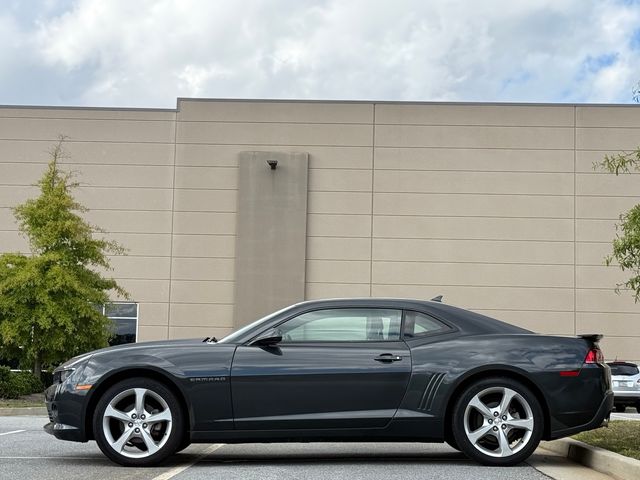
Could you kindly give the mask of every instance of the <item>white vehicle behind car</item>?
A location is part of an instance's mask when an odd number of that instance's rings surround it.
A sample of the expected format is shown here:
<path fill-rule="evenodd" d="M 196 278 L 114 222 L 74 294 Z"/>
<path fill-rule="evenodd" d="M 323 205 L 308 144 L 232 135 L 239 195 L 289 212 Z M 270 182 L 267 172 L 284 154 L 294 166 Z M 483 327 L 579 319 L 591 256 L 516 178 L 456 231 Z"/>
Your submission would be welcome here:
<path fill-rule="evenodd" d="M 611 370 L 612 383 L 614 394 L 614 407 L 617 412 L 624 412 L 627 406 L 635 407 L 638 413 L 640 413 L 640 370 L 637 364 L 626 362 L 619 362 L 617 361 L 608 363 Z"/>

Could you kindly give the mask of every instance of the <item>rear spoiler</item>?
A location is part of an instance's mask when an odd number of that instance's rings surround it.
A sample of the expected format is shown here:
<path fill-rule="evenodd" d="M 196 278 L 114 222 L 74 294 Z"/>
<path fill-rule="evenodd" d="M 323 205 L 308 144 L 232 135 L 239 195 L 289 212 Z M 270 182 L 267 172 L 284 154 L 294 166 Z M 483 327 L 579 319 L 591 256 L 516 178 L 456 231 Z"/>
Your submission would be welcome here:
<path fill-rule="evenodd" d="M 577 336 L 591 342 L 595 344 L 596 343 L 600 341 L 603 337 L 603 335 L 601 334 L 581 334 Z"/>

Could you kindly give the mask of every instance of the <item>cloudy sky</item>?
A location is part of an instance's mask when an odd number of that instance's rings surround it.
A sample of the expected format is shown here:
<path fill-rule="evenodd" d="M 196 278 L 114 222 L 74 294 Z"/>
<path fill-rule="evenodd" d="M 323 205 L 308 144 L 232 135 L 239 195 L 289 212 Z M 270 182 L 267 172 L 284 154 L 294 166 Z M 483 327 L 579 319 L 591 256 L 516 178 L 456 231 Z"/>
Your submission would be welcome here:
<path fill-rule="evenodd" d="M 0 104 L 156 107 L 175 107 L 177 97 L 340 99 L 436 101 L 595 102 L 632 103 L 632 88 L 640 79 L 640 0 L 170 0 L 0 0 Z"/>

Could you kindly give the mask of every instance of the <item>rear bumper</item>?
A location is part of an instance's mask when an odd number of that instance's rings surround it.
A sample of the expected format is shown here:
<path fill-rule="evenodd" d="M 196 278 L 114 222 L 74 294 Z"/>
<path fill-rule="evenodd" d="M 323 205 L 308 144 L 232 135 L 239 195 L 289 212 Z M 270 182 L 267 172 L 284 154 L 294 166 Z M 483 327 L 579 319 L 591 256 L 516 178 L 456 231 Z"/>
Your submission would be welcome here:
<path fill-rule="evenodd" d="M 552 431 L 550 435 L 550 440 L 556 439 L 572 435 L 583 431 L 592 430 L 598 428 L 608 421 L 614 405 L 614 395 L 612 391 L 606 392 L 606 394 L 593 418 L 588 422 L 584 424 L 560 430 Z"/>
<path fill-rule="evenodd" d="M 630 392 L 626 392 L 623 394 L 618 394 L 614 393 L 614 404 L 619 405 L 636 406 L 640 406 L 640 394 L 635 394 L 629 395 Z"/>

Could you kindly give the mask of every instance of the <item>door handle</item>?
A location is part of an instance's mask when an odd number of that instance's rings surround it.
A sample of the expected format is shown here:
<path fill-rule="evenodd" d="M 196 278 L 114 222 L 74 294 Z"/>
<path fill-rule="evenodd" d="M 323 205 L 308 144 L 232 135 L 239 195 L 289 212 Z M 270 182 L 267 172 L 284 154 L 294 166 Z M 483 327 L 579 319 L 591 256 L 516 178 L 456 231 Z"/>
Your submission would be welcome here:
<path fill-rule="evenodd" d="M 400 356 L 388 353 L 385 353 L 385 354 L 378 355 L 380 356 L 374 358 L 374 360 L 380 362 L 385 363 L 389 363 L 402 360 L 402 357 Z"/>

